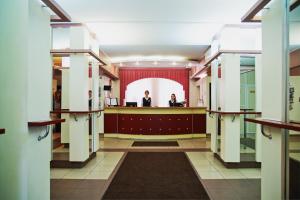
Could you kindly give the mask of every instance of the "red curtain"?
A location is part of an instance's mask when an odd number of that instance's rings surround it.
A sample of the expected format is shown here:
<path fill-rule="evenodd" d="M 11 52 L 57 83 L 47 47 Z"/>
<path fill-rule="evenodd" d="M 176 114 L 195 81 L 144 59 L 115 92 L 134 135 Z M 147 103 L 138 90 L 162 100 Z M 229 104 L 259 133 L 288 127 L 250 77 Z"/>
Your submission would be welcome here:
<path fill-rule="evenodd" d="M 120 84 L 120 99 L 121 105 L 123 105 L 123 101 L 125 97 L 125 92 L 128 84 L 129 84 L 137 80 L 147 78 L 163 78 L 172 80 L 177 82 L 184 86 L 183 87 L 183 88 L 185 92 L 185 99 L 187 100 L 187 104 L 188 106 L 189 98 L 189 70 L 191 69 L 183 68 L 120 68 L 119 72 Z"/>

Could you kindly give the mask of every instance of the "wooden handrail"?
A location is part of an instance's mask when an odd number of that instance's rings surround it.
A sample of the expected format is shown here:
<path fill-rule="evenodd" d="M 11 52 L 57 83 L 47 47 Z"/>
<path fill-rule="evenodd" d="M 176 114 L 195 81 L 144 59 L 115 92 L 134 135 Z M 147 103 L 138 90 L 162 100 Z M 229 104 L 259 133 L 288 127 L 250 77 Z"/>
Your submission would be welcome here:
<path fill-rule="evenodd" d="M 245 118 L 245 121 L 254 123 L 259 124 L 266 126 L 277 128 L 283 129 L 296 131 L 300 131 L 300 126 L 299 124 L 291 123 L 284 122 L 275 120 L 261 119 L 255 119 Z"/>
<path fill-rule="evenodd" d="M 55 119 L 57 120 L 52 120 L 38 121 L 34 121 L 28 122 L 28 126 L 31 127 L 36 127 L 47 126 L 57 124 L 62 123 L 66 121 L 65 119 Z"/>
<path fill-rule="evenodd" d="M 206 112 L 219 114 L 224 115 L 239 115 L 248 114 L 252 114 L 261 115 L 261 112 L 251 111 L 242 111 L 238 112 L 238 111 L 236 112 L 232 111 L 234 112 L 222 111 L 206 110 Z"/>
<path fill-rule="evenodd" d="M 94 113 L 98 113 L 104 111 L 103 109 L 98 109 L 100 110 L 94 110 L 82 111 L 78 111 L 62 110 L 54 110 L 49 113 L 53 114 L 70 114 L 85 115 Z"/>

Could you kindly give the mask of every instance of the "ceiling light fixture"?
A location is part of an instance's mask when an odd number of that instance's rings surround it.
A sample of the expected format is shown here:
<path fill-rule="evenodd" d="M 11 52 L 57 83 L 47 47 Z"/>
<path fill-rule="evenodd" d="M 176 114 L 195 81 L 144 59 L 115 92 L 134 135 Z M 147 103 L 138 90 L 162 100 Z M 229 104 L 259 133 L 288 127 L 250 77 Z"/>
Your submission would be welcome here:
<path fill-rule="evenodd" d="M 171 61 L 177 62 L 186 61 L 187 59 L 186 57 L 178 56 L 167 56 L 155 55 L 153 56 L 137 56 L 119 57 L 115 57 L 111 58 L 111 62 L 113 63 L 128 62 L 142 61 L 149 62 L 160 61 L 173 62 Z"/>
<path fill-rule="evenodd" d="M 156 61 L 155 60 L 153 64 L 155 65 L 158 65 L 158 62 Z"/>
<path fill-rule="evenodd" d="M 178 64 L 174 61 L 172 64 L 174 66 Z"/>

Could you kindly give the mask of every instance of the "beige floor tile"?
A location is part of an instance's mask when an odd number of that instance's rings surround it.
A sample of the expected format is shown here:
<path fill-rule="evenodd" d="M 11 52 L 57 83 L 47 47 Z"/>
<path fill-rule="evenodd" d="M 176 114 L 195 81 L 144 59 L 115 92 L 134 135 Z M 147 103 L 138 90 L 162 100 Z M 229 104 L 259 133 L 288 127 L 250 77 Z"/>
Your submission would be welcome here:
<path fill-rule="evenodd" d="M 261 170 L 259 169 L 239 169 L 240 173 L 242 174 L 247 178 L 261 178 Z"/>
<path fill-rule="evenodd" d="M 219 171 L 225 179 L 244 179 L 247 177 L 245 176 L 237 169 L 233 170 L 235 171 L 227 170 Z"/>
<path fill-rule="evenodd" d="M 50 175 L 51 179 L 62 179 L 65 175 L 71 171 L 70 169 L 51 169 L 50 171 Z"/>
<path fill-rule="evenodd" d="M 110 176 L 112 172 L 110 171 L 93 171 L 87 175 L 86 178 L 87 179 L 108 179 Z"/>
<path fill-rule="evenodd" d="M 90 172 L 91 171 L 85 170 L 87 171 L 79 170 L 72 170 L 64 176 L 63 179 L 85 179 L 86 177 Z"/>
<path fill-rule="evenodd" d="M 199 175 L 202 179 L 224 179 L 224 177 L 218 172 L 200 172 Z"/>
<path fill-rule="evenodd" d="M 193 167 L 199 172 L 218 172 L 216 168 L 211 165 L 201 166 L 198 165 L 197 167 L 197 165 Z"/>

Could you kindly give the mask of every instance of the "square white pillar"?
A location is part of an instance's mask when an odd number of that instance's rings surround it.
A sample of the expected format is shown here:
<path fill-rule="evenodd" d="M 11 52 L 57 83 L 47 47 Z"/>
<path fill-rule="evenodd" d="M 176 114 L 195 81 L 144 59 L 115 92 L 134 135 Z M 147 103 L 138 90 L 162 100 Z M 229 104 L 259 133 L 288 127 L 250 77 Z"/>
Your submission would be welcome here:
<path fill-rule="evenodd" d="M 288 30 L 285 19 L 285 15 L 287 12 L 287 2 L 284 0 L 273 0 L 268 9 L 263 11 L 262 16 L 262 47 L 263 51 L 262 56 L 262 118 L 281 121 L 285 120 L 285 115 L 287 103 L 286 92 L 286 87 L 285 83 L 286 79 L 286 72 L 288 69 L 286 62 L 287 55 L 285 55 L 286 45 L 288 37 Z M 284 132 L 280 129 L 266 127 L 265 130 L 266 134 L 272 134 L 272 140 L 262 136 L 262 168 L 261 173 L 262 179 L 261 183 L 262 199 L 269 199 L 276 200 L 285 199 L 284 195 L 285 179 L 285 143 Z"/>
<path fill-rule="evenodd" d="M 89 61 L 86 55 L 82 54 L 76 54 L 70 55 L 69 84 L 69 107 L 70 111 L 89 111 L 88 101 L 89 81 Z M 82 162 L 88 159 L 89 155 L 89 130 L 88 115 L 77 115 L 77 118 L 73 117 L 70 117 L 69 122 L 69 128 L 70 134 L 69 138 L 70 142 L 70 161 L 77 161 Z M 71 27 L 71 49 L 86 49 L 88 46 L 88 33 L 84 26 L 75 27 Z"/>
<path fill-rule="evenodd" d="M 221 70 L 220 95 L 220 106 L 222 111 L 227 112 L 240 112 L 240 54 L 223 54 L 221 57 Z M 239 115 L 235 116 L 235 119 L 233 120 L 234 115 L 223 115 L 221 122 L 221 158 L 226 162 L 240 162 L 240 119 Z"/>

